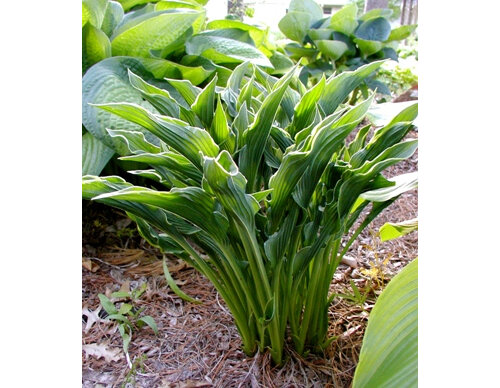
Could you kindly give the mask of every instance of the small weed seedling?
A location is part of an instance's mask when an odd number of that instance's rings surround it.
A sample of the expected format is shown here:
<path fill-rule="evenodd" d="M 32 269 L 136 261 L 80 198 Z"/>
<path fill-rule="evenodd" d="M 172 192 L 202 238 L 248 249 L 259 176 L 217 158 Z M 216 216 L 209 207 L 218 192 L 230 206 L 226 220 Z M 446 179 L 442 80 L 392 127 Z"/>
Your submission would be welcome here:
<path fill-rule="evenodd" d="M 128 348 L 132 337 L 133 329 L 140 329 L 145 325 L 149 326 L 157 336 L 158 332 L 156 323 L 151 316 L 140 316 L 145 308 L 136 309 L 133 305 L 144 292 L 146 288 L 145 282 L 142 286 L 129 292 L 123 291 L 115 292 L 111 294 L 112 301 L 103 294 L 98 294 L 102 307 L 108 314 L 108 319 L 113 320 L 118 322 L 118 329 L 123 341 L 123 348 L 129 367 L 132 368 L 132 364 L 129 357 Z M 116 304 L 120 304 L 119 308 Z"/>

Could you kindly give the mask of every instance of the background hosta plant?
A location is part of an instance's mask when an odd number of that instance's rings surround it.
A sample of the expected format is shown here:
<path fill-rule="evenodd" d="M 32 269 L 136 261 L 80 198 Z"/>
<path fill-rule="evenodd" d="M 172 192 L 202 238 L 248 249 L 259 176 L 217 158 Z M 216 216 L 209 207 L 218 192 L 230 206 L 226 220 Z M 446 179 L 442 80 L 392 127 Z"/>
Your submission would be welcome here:
<path fill-rule="evenodd" d="M 406 25 L 392 29 L 388 19 L 393 11 L 389 9 L 374 9 L 357 18 L 358 6 L 353 3 L 347 5 L 329 17 L 324 18 L 321 7 L 313 0 L 291 0 L 288 12 L 279 23 L 279 27 L 285 36 L 295 42 L 286 44 L 282 49 L 295 61 L 300 61 L 304 66 L 300 78 L 305 85 L 309 80 L 314 84 L 320 79 L 323 73 L 327 75 L 348 70 L 353 70 L 364 64 L 385 58 L 397 60 L 398 56 L 397 52 L 398 42 L 408 37 L 415 29 L 417 25 Z M 368 89 L 376 90 L 380 93 L 390 94 L 388 87 L 374 75 L 366 78 L 356 91 L 352 101 L 355 102 L 357 96 L 362 90 L 366 99 Z"/>
<path fill-rule="evenodd" d="M 330 281 L 342 257 L 359 233 L 403 192 L 416 186 L 416 177 L 414 173 L 387 179 L 381 174 L 385 169 L 412 155 L 417 148 L 417 141 L 406 137 L 417 114 L 417 104 L 404 109 L 386 125 L 371 132 L 371 125 L 361 125 L 374 96 L 353 107 L 345 107 L 343 103 L 352 91 L 382 63 L 376 62 L 328 79 L 324 77 L 308 91 L 298 79 L 294 68 L 279 79 L 269 75 L 257 66 L 245 62 L 235 68 L 224 87 L 217 87 L 217 76 L 202 89 L 187 81 L 168 81 L 182 97 L 185 104 L 173 105 L 167 89 L 158 89 L 130 70 L 129 81 L 156 110 L 133 103 L 110 102 L 92 106 L 95 111 L 104 110 L 143 128 L 153 139 L 134 129 L 108 130 L 109 135 L 128 148 L 131 155 L 120 158 L 142 164 L 145 168 L 132 172 L 154 181 L 147 187 L 134 186 L 118 176 L 84 176 L 83 181 L 83 198 L 92 199 L 124 210 L 136 223 L 141 234 L 152 244 L 185 260 L 211 280 L 231 311 L 242 338 L 243 349 L 248 355 L 268 349 L 275 363 L 282 363 L 285 338 L 290 335 L 297 352 L 320 351 L 333 340 L 327 337 Z M 343 238 L 351 229 L 352 237 L 342 243 Z M 352 231 L 356 221 L 363 213 L 361 223 Z"/>
<path fill-rule="evenodd" d="M 205 85 L 217 75 L 218 85 L 224 86 L 234 67 L 245 61 L 261 66 L 271 73 L 281 74 L 294 64 L 285 57 L 274 51 L 274 46 L 268 41 L 268 31 L 239 21 L 231 20 L 216 20 L 206 23 L 204 5 L 207 0 L 165 0 L 153 2 L 137 1 L 83 0 L 82 5 L 82 70 L 84 74 L 82 82 L 83 135 L 82 174 L 99 174 L 114 154 L 128 155 L 128 151 L 108 135 L 107 129 L 121 130 L 125 123 L 106 112 L 95 113 L 87 104 L 116 101 L 137 103 L 158 114 L 156 107 L 144 101 L 139 91 L 128 83 L 127 69 L 131 69 L 151 84 L 162 89 L 169 88 L 163 78 L 188 80 L 194 85 Z M 176 105 L 183 105 L 183 98 L 171 88 L 167 90 Z M 147 93 L 157 93 L 151 89 Z"/>

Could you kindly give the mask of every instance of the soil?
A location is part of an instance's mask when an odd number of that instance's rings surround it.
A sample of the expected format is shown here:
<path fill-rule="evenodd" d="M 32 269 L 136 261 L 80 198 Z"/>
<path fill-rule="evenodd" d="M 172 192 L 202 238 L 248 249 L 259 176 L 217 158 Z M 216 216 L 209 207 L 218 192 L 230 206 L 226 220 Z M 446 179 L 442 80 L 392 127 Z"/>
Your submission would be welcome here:
<path fill-rule="evenodd" d="M 310 355 L 303 359 L 290 348 L 285 349 L 287 360 L 282 368 L 273 367 L 268 353 L 248 357 L 240 349 L 241 342 L 232 318 L 216 290 L 203 276 L 174 257 L 169 257 L 167 262 L 172 276 L 184 292 L 203 303 L 197 304 L 186 302 L 173 293 L 167 285 L 163 275 L 160 252 L 148 245 L 138 234 L 133 223 L 121 212 L 97 203 L 83 201 L 82 288 L 82 387 L 308 387 L 349 387 L 355 370 L 368 317 L 377 297 L 389 280 L 409 262 L 418 256 L 418 237 L 416 232 L 395 240 L 381 243 L 375 232 L 387 221 L 398 222 L 417 217 L 418 205 L 417 191 L 413 190 L 404 194 L 381 214 L 358 238 L 347 253 L 349 265 L 341 263 L 331 285 L 332 292 L 352 294 L 350 280 L 360 289 L 367 291 L 367 300 L 361 304 L 339 297 L 330 305 L 330 335 L 338 337 L 322 355 Z M 99 307 L 98 293 L 110 296 L 112 292 L 138 289 L 145 282 L 146 290 L 133 304 L 136 309 L 144 308 L 141 314 L 153 317 L 158 327 L 158 336 L 147 326 L 133 331 L 129 349 L 130 360 L 127 360 L 122 349 L 123 342 L 115 321 L 110 321 Z M 388 177 L 417 170 L 418 156 L 417 152 L 412 158 L 391 168 L 384 176 Z M 419 134 L 414 130 L 409 136 L 415 138 Z"/>

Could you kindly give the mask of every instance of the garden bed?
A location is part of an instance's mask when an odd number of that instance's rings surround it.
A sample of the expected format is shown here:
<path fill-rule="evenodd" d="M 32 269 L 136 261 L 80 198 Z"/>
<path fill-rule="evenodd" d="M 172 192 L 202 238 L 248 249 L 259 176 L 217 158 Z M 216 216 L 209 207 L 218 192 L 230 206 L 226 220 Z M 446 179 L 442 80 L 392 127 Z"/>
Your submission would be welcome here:
<path fill-rule="evenodd" d="M 171 274 L 184 292 L 204 303 L 196 304 L 183 301 L 167 287 L 161 267 L 161 254 L 142 240 L 135 230 L 135 226 L 120 212 L 100 204 L 85 202 L 83 211 L 82 334 L 82 345 L 96 344 L 103 355 L 99 358 L 90 350 L 82 352 L 83 387 L 114 387 L 118 386 L 159 387 L 348 387 L 352 380 L 369 314 L 377 296 L 390 279 L 418 254 L 418 240 L 416 231 L 400 239 L 381 243 L 375 233 L 386 221 L 397 222 L 417 217 L 417 191 L 413 190 L 404 194 L 388 208 L 360 235 L 346 255 L 354 261 L 340 265 L 331 286 L 332 292 L 352 294 L 350 279 L 361 290 L 367 289 L 367 300 L 362 304 L 338 297 L 330 307 L 330 335 L 338 337 L 322 355 L 310 355 L 304 360 L 289 348 L 285 348 L 287 360 L 283 368 L 274 367 L 268 354 L 258 354 L 254 357 L 247 357 L 240 349 L 241 342 L 230 313 L 210 282 L 191 268 L 171 256 L 168 262 Z M 105 319 L 99 311 L 98 293 L 109 294 L 120 289 L 128 291 L 142 284 L 147 283 L 146 291 L 136 303 L 136 307 L 145 309 L 144 314 L 154 317 L 160 332 L 157 337 L 149 327 L 134 331 L 129 349 L 131 370 L 122 350 L 122 339 L 115 322 Z M 417 170 L 418 152 L 411 158 L 388 170 L 387 177 Z M 418 137 L 417 132 L 413 131 L 408 136 Z"/>

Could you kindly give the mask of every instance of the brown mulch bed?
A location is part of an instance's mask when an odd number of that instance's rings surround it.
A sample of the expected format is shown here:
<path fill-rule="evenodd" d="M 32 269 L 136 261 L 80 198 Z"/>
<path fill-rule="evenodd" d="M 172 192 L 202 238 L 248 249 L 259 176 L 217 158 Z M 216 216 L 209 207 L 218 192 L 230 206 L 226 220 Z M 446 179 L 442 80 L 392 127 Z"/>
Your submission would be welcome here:
<path fill-rule="evenodd" d="M 274 367 L 267 353 L 248 358 L 240 349 L 240 340 L 231 316 L 215 289 L 203 276 L 173 257 L 168 262 L 171 274 L 184 292 L 204 303 L 200 304 L 188 303 L 176 296 L 167 286 L 162 273 L 160 253 L 142 240 L 128 219 L 120 212 L 102 205 L 85 201 L 83 211 L 82 334 L 83 345 L 99 344 L 107 351 L 109 359 L 99 358 L 82 350 L 83 387 L 332 387 L 349 387 L 355 370 L 368 317 L 378 294 L 393 276 L 418 255 L 418 237 L 416 231 L 400 239 L 380 243 L 375 231 L 387 221 L 396 222 L 417 217 L 418 203 L 417 190 L 404 194 L 381 214 L 358 238 L 347 254 L 357 263 L 350 266 L 341 263 L 332 283 L 332 292 L 352 294 L 350 283 L 351 279 L 361 291 L 367 291 L 367 300 L 362 306 L 339 296 L 330 307 L 330 334 L 338 337 L 322 355 L 310 355 L 304 360 L 290 348 L 285 349 L 287 360 L 283 368 Z M 122 350 L 122 340 L 115 323 L 106 319 L 99 307 L 98 292 L 108 295 L 120 289 L 134 289 L 147 283 L 146 291 L 135 303 L 136 308 L 144 308 L 143 314 L 154 317 L 160 332 L 157 337 L 149 327 L 134 331 L 129 349 L 131 370 Z M 391 168 L 386 177 L 417 170 L 418 156 L 417 152 L 411 159 Z M 409 137 L 418 137 L 417 132 L 412 132 Z M 378 276 L 370 277 L 369 270 Z"/>

